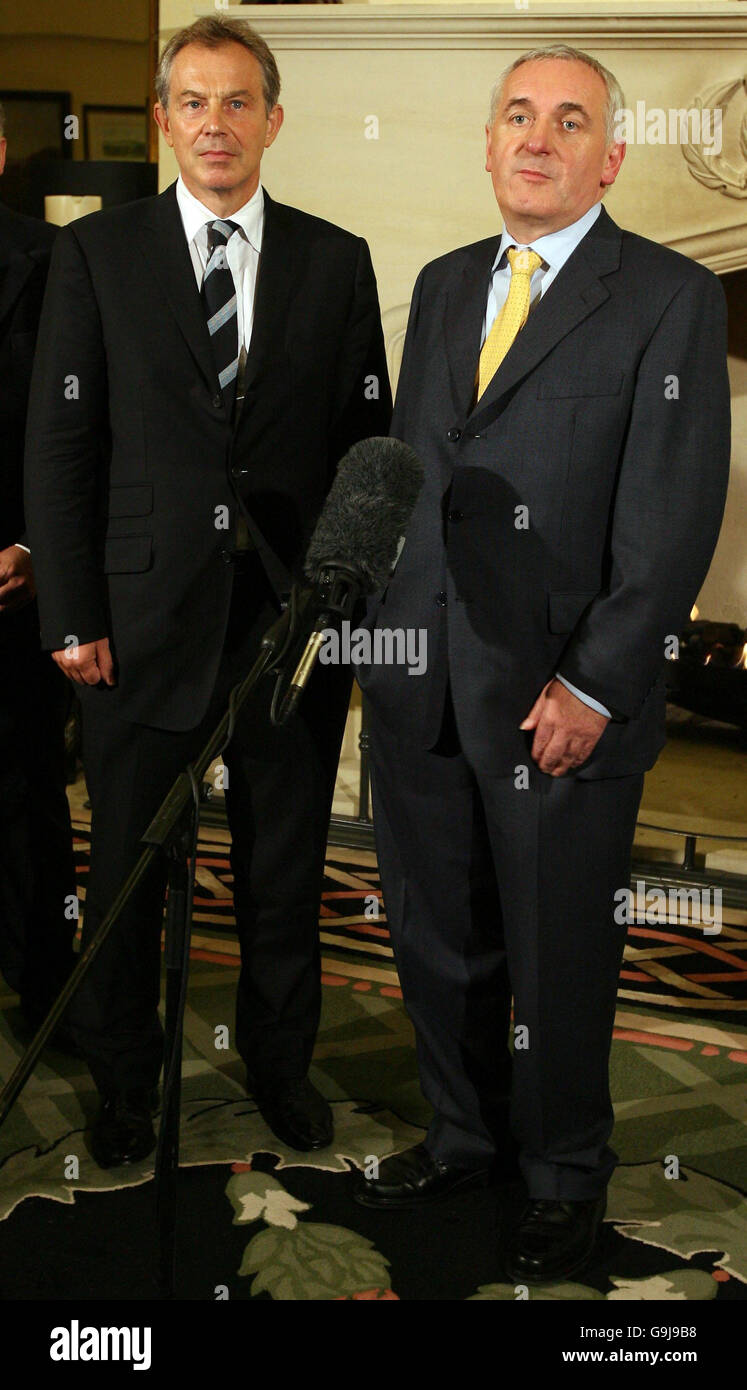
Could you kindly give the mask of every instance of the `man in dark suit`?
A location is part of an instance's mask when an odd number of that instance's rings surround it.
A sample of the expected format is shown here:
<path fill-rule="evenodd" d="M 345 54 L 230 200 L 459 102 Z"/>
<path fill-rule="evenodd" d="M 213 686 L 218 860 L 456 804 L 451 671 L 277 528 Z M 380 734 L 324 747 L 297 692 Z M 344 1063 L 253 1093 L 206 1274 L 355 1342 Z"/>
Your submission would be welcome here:
<path fill-rule="evenodd" d="M 92 806 L 92 859 L 83 938 L 88 941 L 140 851 L 140 838 L 176 774 L 199 750 L 226 705 L 230 689 L 248 671 L 297 567 L 341 456 L 354 441 L 388 429 L 390 401 L 375 281 L 366 243 L 337 227 L 272 201 L 259 182 L 260 160 L 282 125 L 277 66 L 264 41 L 243 22 L 202 19 L 168 43 L 158 69 L 156 118 L 180 165 L 180 179 L 160 196 L 86 218 L 60 233 L 53 257 L 34 378 L 27 452 L 27 497 L 31 538 L 43 554 L 38 580 L 44 644 L 78 684 L 83 704 L 84 761 Z M 270 683 L 241 719 L 225 758 L 237 924 L 242 956 L 235 1040 L 261 1111 L 279 1138 L 299 1149 L 320 1148 L 332 1138 L 331 1109 L 307 1078 L 320 1010 L 318 911 L 329 813 L 349 691 L 345 670 L 317 671 L 298 721 L 279 729 L 269 724 Z M 151 1093 L 161 1066 L 161 1031 L 157 1016 L 163 864 L 141 886 L 74 1006 L 73 1019 L 103 1101 L 93 1134 L 93 1153 L 102 1165 L 132 1160 L 152 1148 Z"/>
<path fill-rule="evenodd" d="M 55 228 L 0 206 L 0 553 L 0 933 L 0 968 L 11 987 L 18 991 L 26 1020 L 35 1028 L 44 1017 L 74 964 L 72 941 L 75 928 L 75 880 L 69 811 L 66 794 L 64 728 L 70 697 L 69 687 L 41 649 L 32 562 L 26 542 L 23 506 L 23 448 L 30 379 L 40 312 Z M 0 107 L 0 175 L 4 168 L 7 147 Z"/>
<path fill-rule="evenodd" d="M 480 1181 L 509 1157 L 507 1108 L 529 1199 L 507 1243 L 506 1272 L 520 1282 L 562 1277 L 587 1259 L 604 1213 L 606 1187 L 614 1166 L 608 1064 L 624 930 L 614 895 L 629 884 L 630 852 L 643 780 L 664 742 L 664 660 L 667 638 L 678 634 L 707 570 L 717 536 L 726 492 L 729 418 L 724 298 L 716 276 L 686 258 L 618 228 L 600 205 L 625 156 L 613 126 L 624 99 L 613 77 L 587 56 L 562 46 L 525 55 L 497 86 L 487 133 L 487 165 L 505 224 L 503 234 L 447 255 L 424 268 L 415 286 L 392 430 L 420 454 L 427 474 L 398 568 L 368 617 L 374 627 L 428 629 L 428 673 L 415 680 L 395 666 L 368 669 L 362 681 L 371 701 L 374 813 L 385 900 L 407 1007 L 416 1027 L 421 1083 L 435 1113 L 424 1144 L 382 1163 L 377 1177 L 358 1183 L 358 1201 L 381 1208 L 411 1205 Z M 507 1046 L 513 993 L 513 1058 Z"/>

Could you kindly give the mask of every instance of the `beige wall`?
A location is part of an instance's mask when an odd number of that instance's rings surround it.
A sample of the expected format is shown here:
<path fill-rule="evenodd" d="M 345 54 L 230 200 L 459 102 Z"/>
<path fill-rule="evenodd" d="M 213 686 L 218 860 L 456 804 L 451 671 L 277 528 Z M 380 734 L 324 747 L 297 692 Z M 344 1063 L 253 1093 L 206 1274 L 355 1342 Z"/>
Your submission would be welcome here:
<path fill-rule="evenodd" d="M 701 617 L 747 625 L 747 358 L 730 356 L 729 368 L 732 391 L 732 469 L 726 511 L 717 549 L 698 601 Z"/>
<path fill-rule="evenodd" d="M 650 107 L 690 107 L 697 93 L 742 74 L 747 43 L 747 6 L 713 0 L 575 4 L 531 1 L 526 12 L 509 3 L 487 5 L 247 6 L 221 11 L 254 22 L 273 47 L 281 70 L 286 121 L 263 163 L 263 179 L 272 195 L 346 226 L 369 239 L 387 327 L 402 325 L 416 274 L 426 261 L 454 247 L 495 232 L 501 224 L 484 164 L 484 127 L 489 89 L 499 70 L 527 47 L 564 39 L 590 51 L 618 75 L 631 108 L 640 99 Z M 700 259 L 719 272 L 747 266 L 747 200 L 726 197 L 694 180 L 678 146 L 630 145 L 620 179 L 605 204 L 619 223 Z M 747 385 L 744 362 L 733 361 L 735 432 L 734 473 L 722 539 L 702 599 L 709 616 L 747 622 L 747 570 L 742 536 L 747 484 Z M 161 38 L 212 8 L 186 0 L 161 0 Z M 738 131 L 745 104 L 743 93 L 725 119 L 725 151 L 739 166 Z M 161 144 L 160 181 L 164 187 L 177 173 L 171 152 Z M 378 118 L 378 139 L 366 139 L 371 116 Z"/>

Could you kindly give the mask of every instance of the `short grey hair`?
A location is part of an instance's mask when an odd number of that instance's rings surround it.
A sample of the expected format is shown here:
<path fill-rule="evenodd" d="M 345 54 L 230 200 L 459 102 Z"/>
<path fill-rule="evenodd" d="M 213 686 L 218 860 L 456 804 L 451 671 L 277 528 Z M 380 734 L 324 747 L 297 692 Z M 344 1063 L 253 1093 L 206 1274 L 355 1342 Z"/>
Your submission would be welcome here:
<path fill-rule="evenodd" d="M 262 70 L 263 93 L 266 110 L 268 114 L 278 102 L 281 83 L 276 60 L 265 40 L 244 20 L 227 19 L 220 16 L 206 16 L 198 19 L 191 25 L 176 32 L 165 46 L 160 58 L 155 76 L 155 88 L 157 99 L 164 109 L 168 108 L 171 73 L 174 58 L 187 45 L 196 44 L 213 49 L 227 43 L 238 43 L 256 58 Z"/>
<path fill-rule="evenodd" d="M 616 124 L 625 108 L 625 99 L 621 86 L 613 74 L 591 55 L 565 44 L 559 44 L 527 51 L 505 68 L 494 85 L 491 92 L 489 118 L 491 128 L 495 120 L 502 91 L 506 81 L 511 73 L 527 62 L 559 59 L 584 63 L 599 75 L 605 86 L 607 97 L 605 117 L 606 135 L 608 143 L 613 143 Z"/>

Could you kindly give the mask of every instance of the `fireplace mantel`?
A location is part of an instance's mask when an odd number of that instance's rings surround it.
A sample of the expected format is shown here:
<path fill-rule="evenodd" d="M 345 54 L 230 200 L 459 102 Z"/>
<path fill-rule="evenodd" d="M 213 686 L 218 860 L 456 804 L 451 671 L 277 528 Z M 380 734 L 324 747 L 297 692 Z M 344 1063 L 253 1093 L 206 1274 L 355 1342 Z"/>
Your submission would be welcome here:
<path fill-rule="evenodd" d="M 181 0 L 161 2 L 162 33 L 168 37 L 167 13 L 174 8 L 180 13 L 174 28 L 193 17 L 217 13 L 234 18 L 251 18 L 271 44 L 280 41 L 284 48 L 385 49 L 391 50 L 430 47 L 469 48 L 485 42 L 499 46 L 526 48 L 531 44 L 565 41 L 576 46 L 614 38 L 616 47 L 644 46 L 669 50 L 697 45 L 711 47 L 747 39 L 747 0 L 598 0 L 592 4 L 579 0 L 529 0 L 525 9 L 514 0 L 456 5 L 447 0 L 442 3 L 399 3 L 319 5 L 193 5 L 187 18 Z"/>

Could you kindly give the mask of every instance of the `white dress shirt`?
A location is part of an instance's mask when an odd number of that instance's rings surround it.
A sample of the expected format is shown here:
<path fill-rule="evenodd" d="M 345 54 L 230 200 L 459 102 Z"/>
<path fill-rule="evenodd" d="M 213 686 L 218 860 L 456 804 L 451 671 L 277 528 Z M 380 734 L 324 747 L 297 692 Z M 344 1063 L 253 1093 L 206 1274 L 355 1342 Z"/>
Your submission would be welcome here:
<path fill-rule="evenodd" d="M 511 277 L 511 271 L 506 252 L 509 247 L 532 250 L 542 257 L 542 263 L 533 273 L 530 284 L 530 315 L 533 307 L 546 292 L 567 260 L 599 216 L 602 203 L 597 203 L 575 222 L 557 231 L 538 238 L 529 244 L 518 241 L 504 228 L 492 270 L 482 338 L 483 345 L 508 296 Z M 607 708 L 556 673 L 556 678 L 584 703 L 605 716 L 611 717 Z"/>

